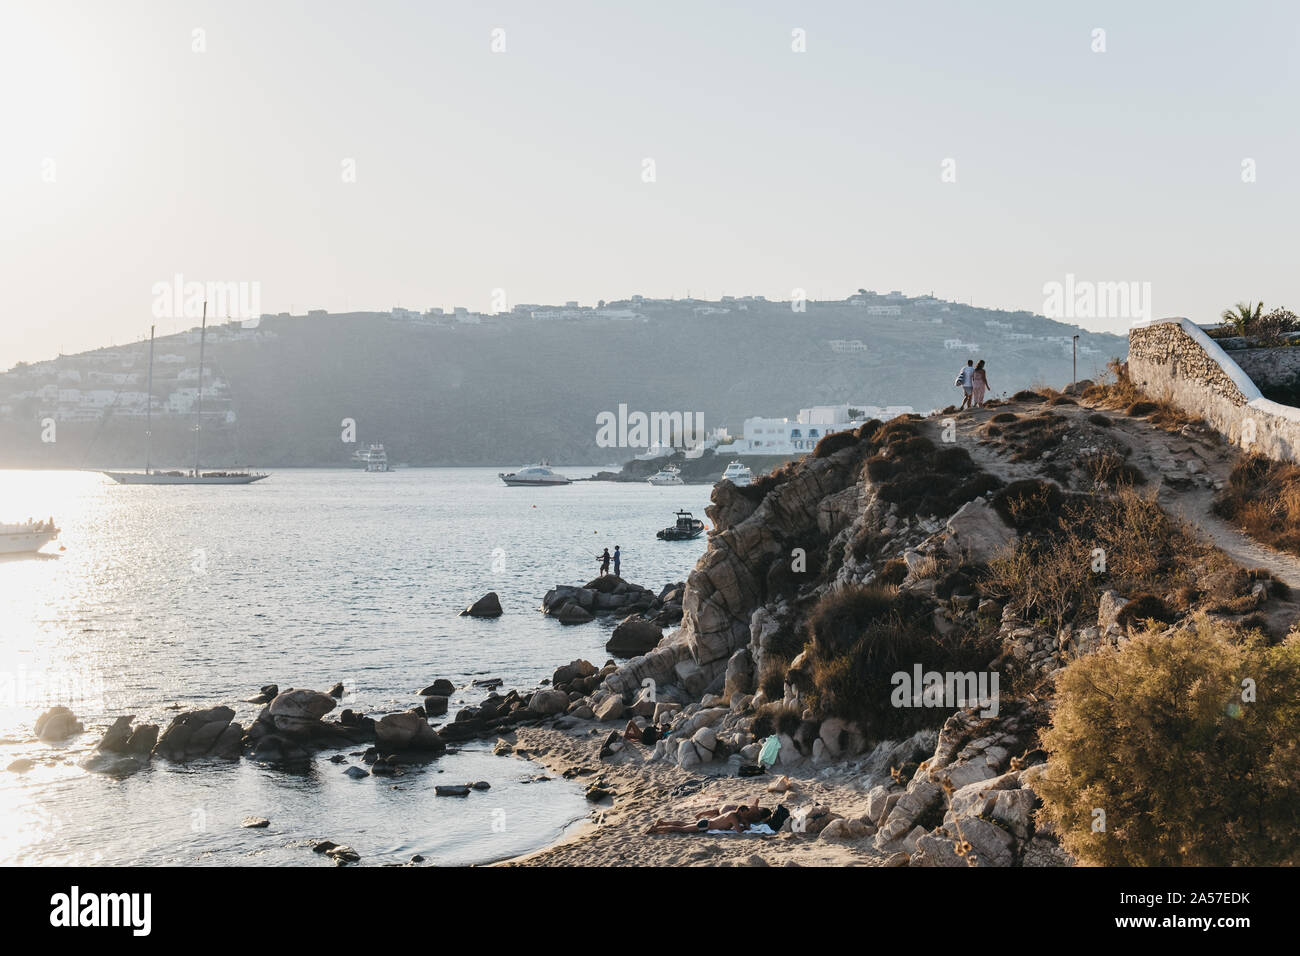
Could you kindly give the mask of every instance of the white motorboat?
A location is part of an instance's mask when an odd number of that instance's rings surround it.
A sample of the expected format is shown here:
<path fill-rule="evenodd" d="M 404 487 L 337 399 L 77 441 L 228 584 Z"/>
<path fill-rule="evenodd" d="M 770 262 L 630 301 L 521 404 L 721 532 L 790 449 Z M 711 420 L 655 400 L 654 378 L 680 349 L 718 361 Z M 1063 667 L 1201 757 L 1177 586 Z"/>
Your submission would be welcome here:
<path fill-rule="evenodd" d="M 358 449 L 352 456 L 353 463 L 362 466 L 366 472 L 387 472 L 391 470 L 384 446 L 378 443 L 372 443 L 365 450 Z"/>
<path fill-rule="evenodd" d="M 552 470 L 545 461 L 540 464 L 523 467 L 516 472 L 506 473 L 499 473 L 499 477 L 507 486 L 543 486 L 566 485 L 571 483 L 571 479 Z"/>
<path fill-rule="evenodd" d="M 55 525 L 52 518 L 42 522 L 29 521 L 19 524 L 0 524 L 0 554 L 14 554 L 35 552 L 56 538 L 60 530 Z"/>
<path fill-rule="evenodd" d="M 677 466 L 669 464 L 664 466 L 661 470 L 647 479 L 648 484 L 659 486 L 672 485 L 680 485 L 684 483 L 680 477 L 680 470 Z"/>
<path fill-rule="evenodd" d="M 752 483 L 753 479 L 752 471 L 739 460 L 734 460 L 727 466 L 720 480 L 728 480 L 738 487 L 743 487 Z"/>

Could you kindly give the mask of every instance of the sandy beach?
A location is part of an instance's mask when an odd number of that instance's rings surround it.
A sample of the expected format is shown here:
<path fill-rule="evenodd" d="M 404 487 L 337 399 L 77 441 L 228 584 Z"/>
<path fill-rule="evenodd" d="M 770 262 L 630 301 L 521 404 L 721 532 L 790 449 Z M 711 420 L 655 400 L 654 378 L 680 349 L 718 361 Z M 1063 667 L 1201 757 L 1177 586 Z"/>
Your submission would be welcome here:
<path fill-rule="evenodd" d="M 752 779 L 730 775 L 726 764 L 684 770 L 668 761 L 648 762 L 650 748 L 631 743 L 611 758 L 599 757 L 610 727 L 592 724 L 587 730 L 564 731 L 546 728 L 520 728 L 516 733 L 500 738 L 513 746 L 515 753 L 541 763 L 553 776 L 574 776 L 610 791 L 611 796 L 594 803 L 587 823 L 546 849 L 495 864 L 506 866 L 882 866 L 890 856 L 874 849 L 870 835 L 856 840 L 839 840 L 791 832 L 768 835 L 650 835 L 645 832 L 658 818 L 690 820 L 717 812 L 719 805 L 759 799 L 762 806 L 773 807 L 783 802 L 791 811 L 817 803 L 850 820 L 866 813 L 867 797 L 859 761 L 847 761 L 820 768 L 799 768 L 788 774 L 790 789 L 782 794 L 767 789 L 783 777 L 775 771 Z"/>

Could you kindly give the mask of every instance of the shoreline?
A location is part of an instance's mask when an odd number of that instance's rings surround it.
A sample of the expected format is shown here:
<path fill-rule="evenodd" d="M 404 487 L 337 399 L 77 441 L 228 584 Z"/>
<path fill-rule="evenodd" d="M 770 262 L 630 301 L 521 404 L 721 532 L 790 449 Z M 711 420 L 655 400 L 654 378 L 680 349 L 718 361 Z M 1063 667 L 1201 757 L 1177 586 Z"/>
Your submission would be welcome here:
<path fill-rule="evenodd" d="M 771 835 L 734 835 L 646 834 L 646 830 L 657 818 L 690 819 L 724 803 L 757 800 L 767 808 L 783 803 L 792 810 L 818 804 L 851 819 L 866 815 L 869 789 L 880 781 L 862 773 L 867 757 L 799 767 L 785 774 L 770 772 L 758 777 L 739 778 L 728 763 L 686 771 L 666 761 L 649 762 L 650 748 L 631 743 L 610 758 L 600 759 L 599 752 L 613 724 L 586 720 L 569 731 L 548 727 L 523 727 L 499 738 L 514 746 L 514 753 L 543 766 L 551 773 L 602 784 L 613 796 L 592 803 L 586 819 L 575 822 L 568 832 L 544 848 L 484 865 L 500 867 L 529 866 L 764 866 L 886 866 L 892 855 L 874 848 L 871 838 L 843 839 L 788 832 Z M 788 777 L 790 790 L 771 793 L 769 787 Z"/>

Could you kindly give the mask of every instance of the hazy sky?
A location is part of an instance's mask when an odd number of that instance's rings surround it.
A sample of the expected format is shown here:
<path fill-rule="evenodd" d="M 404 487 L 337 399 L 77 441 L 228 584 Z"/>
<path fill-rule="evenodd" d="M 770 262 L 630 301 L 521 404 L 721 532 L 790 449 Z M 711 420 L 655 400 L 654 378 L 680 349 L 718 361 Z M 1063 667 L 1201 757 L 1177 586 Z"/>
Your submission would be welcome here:
<path fill-rule="evenodd" d="M 1239 298 L 1300 307 L 1296 264 L 1300 169 L 1300 3 L 798 2 L 366 2 L 7 0 L 0 7 L 0 367 L 147 335 L 155 283 L 171 280 L 258 282 L 263 312 L 448 307 L 490 310 L 494 288 L 512 303 L 683 294 L 841 297 L 861 287 L 926 292 L 994 307 L 1042 311 L 1044 283 L 1065 279 L 1151 282 L 1155 313 L 1208 321 Z M 1084 325 L 1119 332 L 1124 320 L 1096 320 Z M 160 333 L 194 324 L 177 318 L 158 322 Z M 956 182 L 942 182 L 943 160 L 955 160 Z M 1244 159 L 1255 161 L 1256 182 L 1242 182 Z M 806 52 L 793 52 L 795 29 L 806 31 Z M 495 29 L 504 30 L 505 52 L 492 52 Z M 644 160 L 653 159 L 656 182 L 643 181 Z M 355 182 L 344 182 L 344 160 L 355 161 Z"/>

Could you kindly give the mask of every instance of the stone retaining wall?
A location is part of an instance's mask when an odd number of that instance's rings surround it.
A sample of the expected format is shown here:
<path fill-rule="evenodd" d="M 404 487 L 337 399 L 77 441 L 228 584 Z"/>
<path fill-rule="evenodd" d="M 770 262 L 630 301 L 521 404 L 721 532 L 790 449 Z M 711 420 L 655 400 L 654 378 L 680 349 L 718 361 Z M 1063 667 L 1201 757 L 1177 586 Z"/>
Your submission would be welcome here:
<path fill-rule="evenodd" d="M 1228 351 L 1228 355 L 1251 379 L 1257 385 L 1263 388 L 1274 386 L 1290 386 L 1300 375 L 1300 346 L 1270 348 L 1252 348 Z"/>
<path fill-rule="evenodd" d="M 1188 414 L 1204 419 L 1233 443 L 1280 461 L 1300 462 L 1300 410 L 1264 398 L 1255 384 L 1236 362 L 1198 326 L 1184 317 L 1135 322 L 1129 333 L 1129 373 L 1135 385 L 1154 398 L 1168 399 Z"/>

